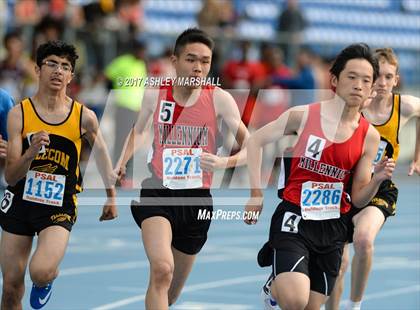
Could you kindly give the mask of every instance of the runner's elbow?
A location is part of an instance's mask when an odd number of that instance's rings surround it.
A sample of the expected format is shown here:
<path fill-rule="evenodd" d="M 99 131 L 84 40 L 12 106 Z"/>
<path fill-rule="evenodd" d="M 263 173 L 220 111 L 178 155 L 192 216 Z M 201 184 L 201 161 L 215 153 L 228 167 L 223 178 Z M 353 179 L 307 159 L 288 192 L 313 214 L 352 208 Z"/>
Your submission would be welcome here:
<path fill-rule="evenodd" d="M 363 200 L 358 197 L 353 197 L 352 200 L 352 205 L 359 209 L 365 207 L 366 205 Z"/>
<path fill-rule="evenodd" d="M 247 141 L 246 147 L 248 148 L 246 149 L 252 149 L 259 148 L 263 145 L 261 145 L 261 141 L 258 136 L 254 135 L 251 135 Z"/>
<path fill-rule="evenodd" d="M 5 180 L 7 184 L 11 186 L 15 186 L 18 181 L 14 176 L 13 178 L 14 174 L 13 173 L 9 173 L 11 172 L 7 170 L 5 172 Z"/>

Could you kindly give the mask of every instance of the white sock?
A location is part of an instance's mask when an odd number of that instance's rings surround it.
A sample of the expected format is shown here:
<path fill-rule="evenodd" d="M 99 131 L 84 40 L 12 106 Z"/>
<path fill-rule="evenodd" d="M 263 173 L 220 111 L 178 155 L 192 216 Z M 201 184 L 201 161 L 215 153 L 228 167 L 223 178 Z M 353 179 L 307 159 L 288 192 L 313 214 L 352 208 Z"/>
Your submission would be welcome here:
<path fill-rule="evenodd" d="M 351 300 L 348 304 L 347 310 L 361 310 L 361 305 L 362 301 L 356 302 L 352 301 Z"/>

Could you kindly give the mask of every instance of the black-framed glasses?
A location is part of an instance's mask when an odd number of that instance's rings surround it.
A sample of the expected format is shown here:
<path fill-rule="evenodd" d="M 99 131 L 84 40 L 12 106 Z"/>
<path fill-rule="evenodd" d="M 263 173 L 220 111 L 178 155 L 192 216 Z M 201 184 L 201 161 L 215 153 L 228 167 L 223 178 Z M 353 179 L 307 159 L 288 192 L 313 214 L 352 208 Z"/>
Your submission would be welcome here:
<path fill-rule="evenodd" d="M 72 66 L 68 64 L 60 64 L 54 61 L 50 60 L 46 60 L 41 64 L 45 64 L 45 65 L 53 70 L 57 70 L 60 68 L 65 72 L 71 72 L 72 70 Z"/>

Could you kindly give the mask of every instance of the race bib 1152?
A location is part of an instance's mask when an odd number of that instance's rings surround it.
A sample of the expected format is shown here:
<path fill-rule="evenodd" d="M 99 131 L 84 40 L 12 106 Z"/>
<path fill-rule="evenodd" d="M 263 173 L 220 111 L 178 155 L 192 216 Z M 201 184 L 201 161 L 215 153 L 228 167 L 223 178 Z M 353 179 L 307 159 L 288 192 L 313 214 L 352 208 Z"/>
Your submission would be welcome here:
<path fill-rule="evenodd" d="M 63 203 L 66 176 L 35 171 L 29 170 L 26 176 L 26 179 L 23 196 L 23 200 L 34 202 L 42 204 L 61 207 Z"/>

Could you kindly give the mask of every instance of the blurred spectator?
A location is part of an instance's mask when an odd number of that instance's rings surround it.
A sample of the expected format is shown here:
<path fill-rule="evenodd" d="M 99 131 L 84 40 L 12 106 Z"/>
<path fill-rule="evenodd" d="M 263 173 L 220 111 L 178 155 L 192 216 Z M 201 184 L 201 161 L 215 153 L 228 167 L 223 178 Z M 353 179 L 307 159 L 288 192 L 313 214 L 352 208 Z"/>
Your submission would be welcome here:
<path fill-rule="evenodd" d="M 272 86 L 271 76 L 276 75 L 282 78 L 287 78 L 291 77 L 292 72 L 290 68 L 284 63 L 284 55 L 283 51 L 279 48 L 271 44 L 263 43 L 261 46 L 260 56 L 261 58 L 261 65 L 263 66 L 264 78 Z"/>
<path fill-rule="evenodd" d="M 239 110 L 241 113 L 243 122 L 248 125 L 251 117 L 255 102 L 255 98 L 258 91 L 258 87 L 261 83 L 264 74 L 262 66 L 257 62 L 249 60 L 249 52 L 252 44 L 248 41 L 242 41 L 238 43 L 239 55 L 237 59 L 228 60 L 222 70 L 222 77 L 223 87 L 226 89 L 234 89 L 249 90 L 250 92 L 247 100 L 236 100 Z"/>
<path fill-rule="evenodd" d="M 12 31 L 6 35 L 3 41 L 6 49 L 6 54 L 4 59 L 0 61 L 0 86 L 8 92 L 17 102 L 24 97 L 32 95 L 32 87 L 34 87 L 37 76 L 35 70 L 35 63 L 25 56 L 23 52 L 24 48 L 22 39 L 19 31 Z"/>
<path fill-rule="evenodd" d="M 99 1 L 89 1 L 83 5 L 82 10 L 84 17 L 85 25 L 78 30 L 78 36 L 83 39 L 84 44 L 86 47 L 87 61 L 90 66 L 102 68 L 119 54 L 128 50 L 133 41 L 137 39 L 142 28 L 143 16 L 143 11 L 140 0 L 103 0 Z"/>
<path fill-rule="evenodd" d="M 38 2 L 35 0 L 23 0 L 21 1 L 16 1 L 15 6 L 15 10 L 16 24 L 20 26 L 27 25 L 35 25 L 40 20 L 41 16 L 41 15 Z"/>
<path fill-rule="evenodd" d="M 151 62 L 149 66 L 149 74 L 150 76 L 161 77 L 175 77 L 176 73 L 171 60 L 172 50 L 171 48 L 166 48 L 163 52 L 161 56 L 157 59 Z"/>
<path fill-rule="evenodd" d="M 294 89 L 292 96 L 292 105 L 296 105 L 309 104 L 315 100 L 314 93 L 316 85 L 314 74 L 312 66 L 312 61 L 313 55 L 312 51 L 307 48 L 301 48 L 299 52 L 296 57 L 296 61 L 297 69 L 293 77 L 289 78 L 284 78 L 277 75 L 273 75 L 273 83 L 281 86 L 288 89 Z"/>
<path fill-rule="evenodd" d="M 104 48 L 103 35 L 105 31 L 104 20 L 106 14 L 113 12 L 114 8 L 113 4 L 103 5 L 102 2 L 89 2 L 82 7 L 82 11 L 84 16 L 85 25 L 78 30 L 78 35 L 83 41 L 86 48 L 86 55 L 88 64 L 94 67 L 103 68 L 107 62 L 104 62 L 106 51 L 109 47 Z"/>
<path fill-rule="evenodd" d="M 10 10 L 9 10 L 7 2 L 3 1 L 0 1 L 0 38 L 3 38 L 4 34 L 8 31 L 7 27 L 11 25 L 13 20 L 11 17 Z M 1 49 L 0 51 L 1 53 Z"/>
<path fill-rule="evenodd" d="M 289 90 L 273 83 L 272 79 L 273 75 L 279 78 L 288 79 L 292 77 L 292 70 L 284 64 L 284 55 L 281 49 L 271 44 L 263 43 L 260 50 L 261 60 L 261 64 L 264 73 L 262 83 L 259 89 L 251 122 L 250 127 L 257 129 L 278 118 L 283 112 L 287 110 L 290 105 L 291 99 L 291 94 Z M 277 158 L 281 150 L 281 140 L 266 146 L 264 149 L 262 171 L 262 179 L 268 179 L 270 184 L 274 185 L 278 178 L 278 174 L 281 161 Z M 272 164 L 274 159 L 274 168 Z"/>
<path fill-rule="evenodd" d="M 127 50 L 133 40 L 136 40 L 139 36 L 141 32 L 143 25 L 143 12 L 140 0 L 117 0 L 116 3 L 116 12 L 118 18 L 113 20 L 114 23 L 118 32 L 116 38 L 120 50 Z"/>
<path fill-rule="evenodd" d="M 108 13 L 113 12 L 115 9 L 113 0 L 110 4 L 104 6 L 102 1 L 100 2 L 86 2 L 85 6 L 84 4 L 83 6 L 83 10 L 86 22 L 89 26 L 93 26 Z"/>
<path fill-rule="evenodd" d="M 233 28 L 236 22 L 236 16 L 235 12 L 234 7 L 231 0 L 204 0 L 203 5 L 197 16 L 197 19 L 199 27 L 208 33 L 213 36 L 224 35 L 233 35 Z"/>
<path fill-rule="evenodd" d="M 256 95 L 258 91 L 257 85 L 259 85 L 263 74 L 261 65 L 256 61 L 252 61 L 250 57 L 252 46 L 250 41 L 238 41 L 235 48 L 231 51 L 233 59 L 227 60 L 223 67 L 221 76 L 223 88 L 230 92 L 238 106 L 239 111 L 241 114 L 241 119 L 247 127 L 251 119 L 255 103 Z M 223 147 L 231 153 L 228 154 L 234 154 L 240 150 L 239 146 L 225 124 L 222 124 L 220 129 L 223 140 Z M 230 183 L 233 173 L 236 168 L 232 168 L 227 170 L 224 175 L 222 183 L 225 187 Z"/>
<path fill-rule="evenodd" d="M 97 70 L 89 70 L 89 73 L 84 75 L 81 81 L 78 85 L 80 87 L 80 91 L 77 96 L 80 101 L 95 113 L 100 122 L 105 108 L 109 93 L 106 84 L 106 79 L 102 72 L 96 69 Z M 90 156 L 91 152 L 91 147 L 87 140 L 83 139 L 82 142 L 81 161 L 87 162 Z M 74 88 L 69 91 L 76 93 Z M 74 86 L 74 81 L 69 86 Z"/>
<path fill-rule="evenodd" d="M 79 100 L 95 113 L 99 121 L 100 121 L 102 117 L 109 92 L 106 86 L 106 77 L 97 69 L 95 70 L 90 70 L 89 74 L 86 74 L 83 78 L 81 83 L 82 87 L 78 95 Z"/>
<path fill-rule="evenodd" d="M 319 101 L 331 99 L 333 95 L 331 83 L 331 76 L 329 70 L 335 58 L 336 57 L 323 57 L 319 55 L 313 55 L 312 60 L 312 66 L 316 83 L 317 92 L 316 97 L 316 101 Z"/>
<path fill-rule="evenodd" d="M 232 0 L 220 0 L 219 3 L 219 27 L 225 31 L 228 30 L 230 31 L 234 29 L 232 29 L 236 24 L 237 20 L 237 16 Z"/>
<path fill-rule="evenodd" d="M 32 55 L 35 55 L 36 50 L 38 46 L 49 41 L 54 41 L 62 39 L 65 24 L 63 19 L 54 18 L 48 15 L 46 15 L 36 26 L 35 28 L 32 45 Z"/>
<path fill-rule="evenodd" d="M 205 31 L 213 35 L 217 32 L 219 25 L 219 7 L 217 1 L 218 0 L 204 0 L 203 3 L 202 7 L 198 14 L 197 18 L 198 26 Z"/>
<path fill-rule="evenodd" d="M 0 89 L 0 189 L 5 188 L 5 183 L 3 178 L 3 174 L 5 161 L 3 157 L 5 157 L 5 152 L 7 152 L 7 147 L 5 147 L 8 139 L 7 132 L 7 117 L 8 113 L 14 104 L 13 99 L 6 91 Z"/>
<path fill-rule="evenodd" d="M 284 64 L 284 56 L 280 48 L 267 44 L 262 44 L 261 49 L 261 63 L 263 75 L 261 85 L 258 86 L 259 90 L 250 126 L 257 129 L 276 119 L 282 113 L 288 108 L 290 101 L 290 95 L 288 90 L 284 89 L 279 85 L 272 84 L 272 76 L 275 76 L 286 79 L 290 78 L 292 74 L 291 70 Z"/>
<path fill-rule="evenodd" d="M 65 16 L 66 16 L 66 23 L 67 27 L 72 29 L 76 31 L 80 30 L 85 24 L 85 18 L 82 5 L 80 5 L 76 2 L 70 2 L 72 3 L 68 3 Z"/>
<path fill-rule="evenodd" d="M 50 3 L 48 7 L 56 5 L 54 15 L 48 15 L 52 12 L 48 12 L 35 27 L 32 43 L 32 54 L 34 59 L 37 48 L 41 45 L 49 41 L 63 40 L 70 41 L 75 45 L 79 55 L 79 58 L 75 70 L 72 82 L 67 89 L 68 95 L 76 96 L 79 89 L 79 76 L 81 69 L 86 67 L 87 59 L 87 49 L 84 43 L 75 36 L 76 29 L 70 26 L 79 26 L 83 22 L 81 19 L 81 8 L 71 5 L 63 7 L 64 4 L 60 1 Z M 63 13 L 67 12 L 72 15 L 67 16 Z M 67 23 L 67 19 L 71 20 L 71 22 Z"/>
<path fill-rule="evenodd" d="M 303 30 L 307 27 L 307 22 L 299 7 L 298 0 L 287 0 L 285 9 L 281 13 L 279 17 L 277 30 L 278 30 L 279 39 L 281 43 L 280 47 L 284 50 L 286 62 L 289 66 L 293 64 L 293 59 L 297 52 L 302 41 L 302 34 Z"/>
<path fill-rule="evenodd" d="M 112 84 L 112 88 L 118 91 L 112 97 L 115 101 L 116 110 L 115 117 L 115 137 L 113 157 L 115 163 L 117 161 L 124 144 L 125 138 L 134 124 L 141 106 L 144 92 L 144 81 L 147 76 L 147 72 L 145 56 L 146 49 L 144 43 L 139 41 L 134 41 L 131 52 L 120 56 L 113 60 L 105 69 L 105 75 Z M 129 178 L 132 173 L 132 163 L 127 168 L 127 174 Z"/>
<path fill-rule="evenodd" d="M 34 59 L 37 47 L 49 41 L 63 40 L 70 35 L 72 44 L 76 46 L 79 56 L 78 62 L 77 62 L 72 83 L 68 86 L 67 91 L 68 95 L 76 96 L 80 88 L 79 81 L 80 83 L 80 69 L 86 67 L 87 57 L 87 49 L 81 40 L 77 39 L 74 34 L 75 29 L 71 29 L 68 24 L 64 15 L 61 11 L 63 8 L 61 7 L 62 3 L 58 0 L 55 14 L 57 17 L 50 15 L 45 15 L 35 28 L 32 43 L 32 54 Z M 81 22 L 80 21 L 77 15 L 77 11 L 71 10 L 76 14 L 75 23 Z M 54 4 L 51 2 L 50 6 Z"/>
<path fill-rule="evenodd" d="M 49 10 L 48 10 L 50 15 L 55 18 L 60 19 L 64 18 L 65 16 L 68 3 L 68 1 L 66 0 L 50 0 L 49 3 Z"/>
<path fill-rule="evenodd" d="M 132 28 L 135 32 L 139 31 L 142 25 L 143 17 L 143 11 L 141 5 L 141 0 L 116 0 L 118 15 L 120 20 L 128 24 L 129 28 Z"/>

